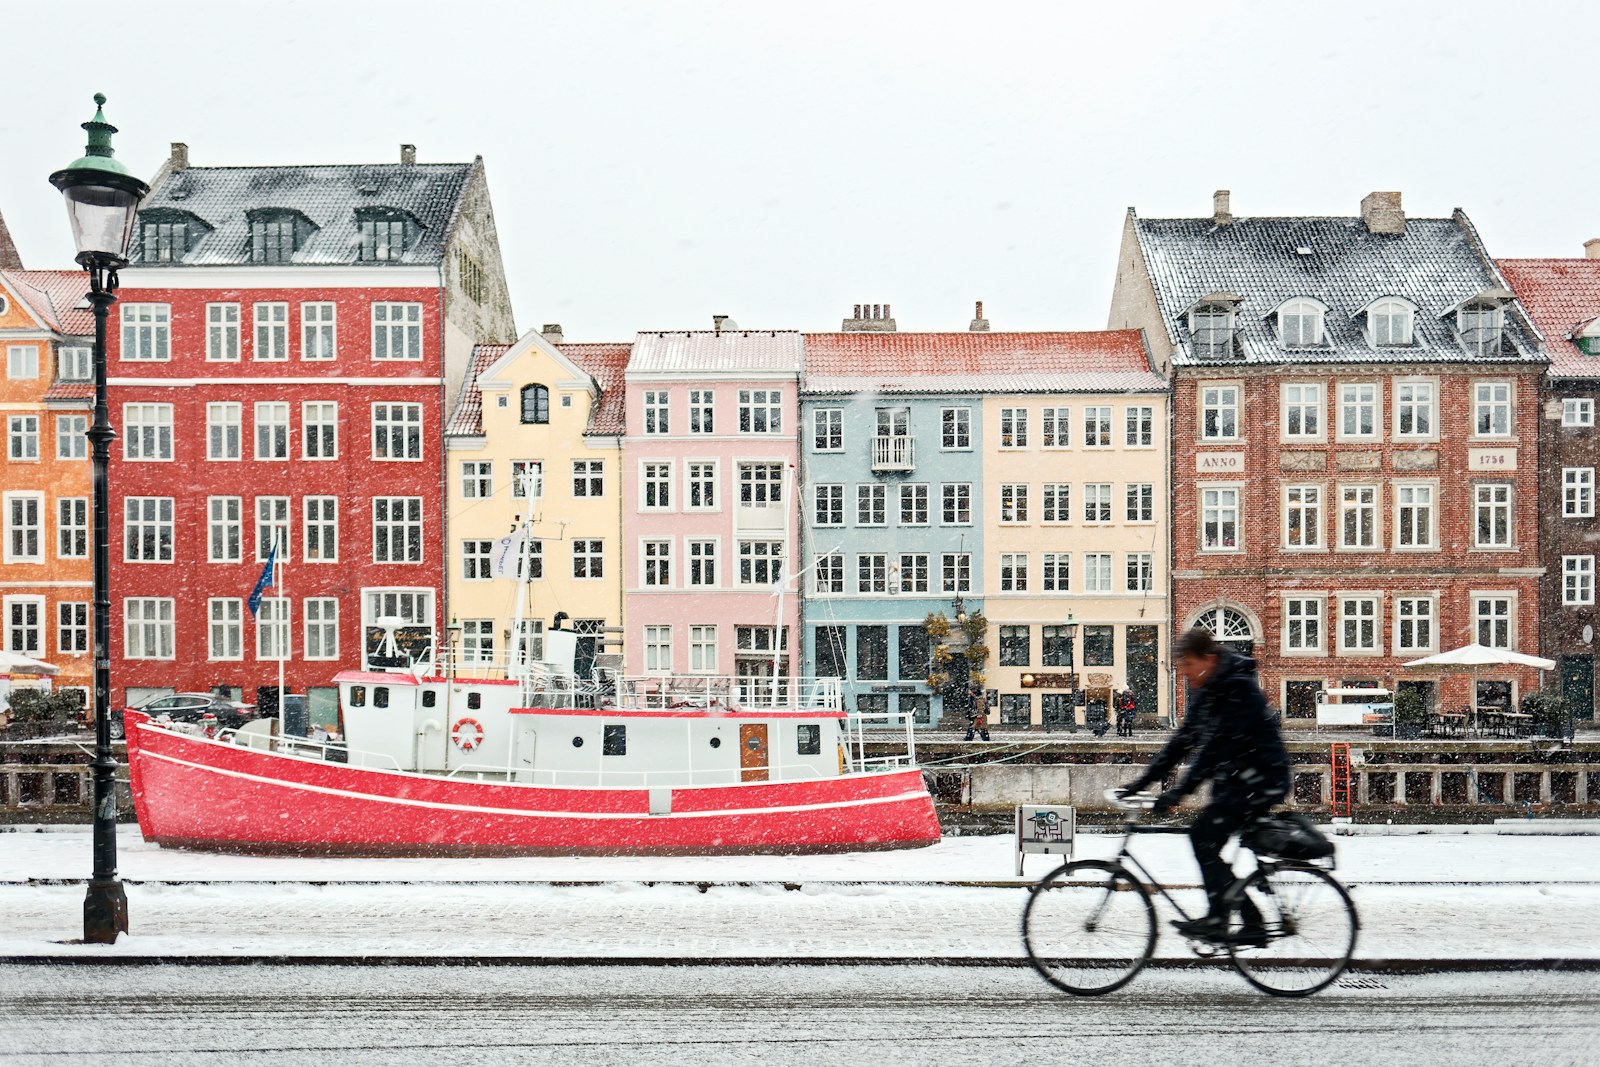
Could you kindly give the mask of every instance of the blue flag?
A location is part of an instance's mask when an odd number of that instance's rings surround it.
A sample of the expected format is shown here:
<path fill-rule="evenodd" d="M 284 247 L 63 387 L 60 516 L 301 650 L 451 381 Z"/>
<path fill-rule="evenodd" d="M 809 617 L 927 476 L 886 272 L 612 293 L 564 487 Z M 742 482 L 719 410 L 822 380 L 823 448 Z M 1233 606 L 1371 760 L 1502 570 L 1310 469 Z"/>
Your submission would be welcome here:
<path fill-rule="evenodd" d="M 268 558 L 260 575 L 247 599 L 247 605 L 252 617 L 256 616 L 264 589 L 275 584 L 275 569 L 276 539 L 274 539 Z"/>

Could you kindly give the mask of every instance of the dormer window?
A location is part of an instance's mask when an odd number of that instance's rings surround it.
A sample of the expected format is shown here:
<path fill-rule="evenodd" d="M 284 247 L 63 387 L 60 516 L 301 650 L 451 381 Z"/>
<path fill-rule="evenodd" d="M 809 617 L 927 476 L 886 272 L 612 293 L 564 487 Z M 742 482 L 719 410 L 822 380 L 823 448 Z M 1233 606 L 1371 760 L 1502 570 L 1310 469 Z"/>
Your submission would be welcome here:
<path fill-rule="evenodd" d="M 398 261 L 404 254 L 412 228 L 410 217 L 398 210 L 382 208 L 364 208 L 357 211 L 357 226 L 359 242 L 359 258 L 365 262 L 385 262 Z"/>
<path fill-rule="evenodd" d="M 160 263 L 181 262 L 210 228 L 188 212 L 168 211 L 147 211 L 139 215 L 139 261 L 143 263 Z"/>
<path fill-rule="evenodd" d="M 294 254 L 314 228 L 300 212 L 284 210 L 262 210 L 249 213 L 250 257 L 252 262 L 266 264 L 282 264 L 291 262 Z"/>
<path fill-rule="evenodd" d="M 1228 358 L 1234 354 L 1235 313 L 1236 299 L 1213 297 L 1199 303 L 1189 312 L 1189 324 L 1194 354 L 1201 358 Z"/>
<path fill-rule="evenodd" d="M 1578 348 L 1587 355 L 1600 356 L 1600 318 L 1596 318 L 1573 332 L 1572 337 Z"/>
<path fill-rule="evenodd" d="M 1500 354 L 1504 323 L 1504 315 L 1499 303 L 1475 299 L 1463 305 L 1457 310 L 1457 329 L 1463 344 L 1471 353 L 1481 356 Z"/>
<path fill-rule="evenodd" d="M 1280 343 L 1285 348 L 1311 348 L 1323 345 L 1324 306 L 1315 301 L 1307 299 L 1295 299 L 1284 303 L 1277 312 Z"/>
<path fill-rule="evenodd" d="M 1375 347 L 1410 346 L 1413 342 L 1414 309 L 1408 302 L 1397 299 L 1389 298 L 1374 302 L 1367 310 L 1367 320 L 1370 343 Z"/>

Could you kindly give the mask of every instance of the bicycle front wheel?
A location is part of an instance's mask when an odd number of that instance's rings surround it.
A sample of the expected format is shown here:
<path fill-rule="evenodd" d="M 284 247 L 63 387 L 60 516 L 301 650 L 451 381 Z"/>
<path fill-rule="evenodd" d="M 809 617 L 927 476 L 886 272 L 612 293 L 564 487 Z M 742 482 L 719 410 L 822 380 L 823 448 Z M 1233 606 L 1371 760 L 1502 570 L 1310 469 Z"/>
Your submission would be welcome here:
<path fill-rule="evenodd" d="M 1343 973 L 1353 953 L 1359 927 L 1357 912 L 1345 888 L 1328 873 L 1316 867 L 1278 866 L 1256 870 L 1235 898 L 1230 930 L 1239 942 L 1228 946 L 1234 967 L 1256 988 L 1276 996 L 1295 997 L 1311 995 L 1327 987 Z M 1261 914 L 1260 944 L 1250 944 L 1241 934 L 1255 933 L 1240 913 L 1250 914 L 1246 900 Z"/>
<path fill-rule="evenodd" d="M 1124 987 L 1151 958 L 1156 940 L 1156 918 L 1148 889 L 1122 866 L 1102 861 L 1081 861 L 1064 865 L 1033 886 L 1023 917 L 1023 940 L 1031 964 L 1054 987 L 1075 995 L 1102 995 Z"/>

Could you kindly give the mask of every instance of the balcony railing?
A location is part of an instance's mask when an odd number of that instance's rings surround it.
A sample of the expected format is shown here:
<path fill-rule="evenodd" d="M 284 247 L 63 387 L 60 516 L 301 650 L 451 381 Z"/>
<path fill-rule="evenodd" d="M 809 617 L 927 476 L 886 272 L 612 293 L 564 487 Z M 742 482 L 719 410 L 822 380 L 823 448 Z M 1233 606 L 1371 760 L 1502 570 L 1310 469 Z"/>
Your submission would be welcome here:
<path fill-rule="evenodd" d="M 898 435 L 880 435 L 873 438 L 872 465 L 873 471 L 910 471 L 914 469 L 914 441 L 910 437 Z"/>

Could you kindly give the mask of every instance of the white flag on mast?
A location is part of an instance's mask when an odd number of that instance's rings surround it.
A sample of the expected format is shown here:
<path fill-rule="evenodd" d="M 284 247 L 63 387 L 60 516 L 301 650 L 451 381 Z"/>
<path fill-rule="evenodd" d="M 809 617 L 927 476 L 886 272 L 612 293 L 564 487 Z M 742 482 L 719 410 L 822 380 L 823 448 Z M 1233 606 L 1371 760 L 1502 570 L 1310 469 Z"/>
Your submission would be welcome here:
<path fill-rule="evenodd" d="M 519 573 L 520 567 L 518 562 L 523 550 L 524 536 L 515 532 L 504 536 L 495 542 L 491 559 L 491 576 L 495 578 L 514 577 Z"/>

